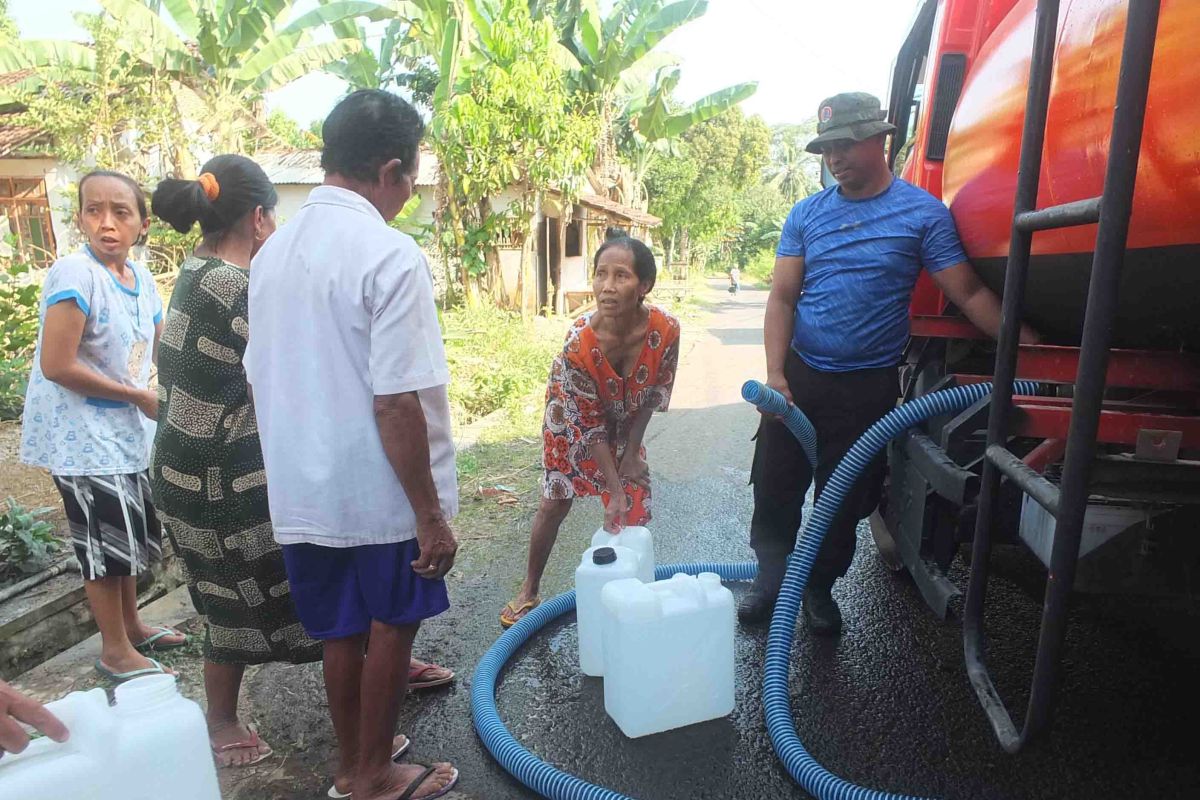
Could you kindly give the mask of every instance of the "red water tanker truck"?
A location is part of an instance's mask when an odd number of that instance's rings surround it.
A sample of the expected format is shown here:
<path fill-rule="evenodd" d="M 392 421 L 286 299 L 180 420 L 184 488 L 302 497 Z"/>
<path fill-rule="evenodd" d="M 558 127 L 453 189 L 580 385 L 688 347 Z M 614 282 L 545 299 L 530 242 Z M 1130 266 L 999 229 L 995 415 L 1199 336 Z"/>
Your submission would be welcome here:
<path fill-rule="evenodd" d="M 1200 105 L 1193 94 L 1200 85 L 1200 3 L 1195 0 L 928 0 L 920 8 L 895 63 L 888 107 L 897 130 L 889 152 L 897 173 L 947 202 L 972 262 L 988 285 L 1004 297 L 1005 331 L 992 343 L 951 307 L 926 275 L 919 282 L 911 308 L 912 337 L 902 370 L 906 399 L 954 384 L 996 380 L 994 395 L 956 417 L 939 419 L 891 444 L 889 486 L 881 516 L 872 519 L 878 540 L 889 538 L 932 610 L 962 610 L 967 671 L 1003 747 L 1014 753 L 1045 726 L 1050 716 L 1070 594 L 1074 591 L 1151 594 L 1195 607 L 1200 579 Z M 987 671 L 982 620 L 993 543 L 1024 544 L 1048 568 L 1044 609 L 1028 707 L 1020 727 L 1011 718 Z M 969 555 L 970 582 L 962 588 L 945 577 L 952 559 Z M 1015 324 L 1026 319 L 1044 338 L 1037 346 L 1018 345 Z M 1012 395 L 1013 377 L 1038 381 L 1036 393 Z"/>

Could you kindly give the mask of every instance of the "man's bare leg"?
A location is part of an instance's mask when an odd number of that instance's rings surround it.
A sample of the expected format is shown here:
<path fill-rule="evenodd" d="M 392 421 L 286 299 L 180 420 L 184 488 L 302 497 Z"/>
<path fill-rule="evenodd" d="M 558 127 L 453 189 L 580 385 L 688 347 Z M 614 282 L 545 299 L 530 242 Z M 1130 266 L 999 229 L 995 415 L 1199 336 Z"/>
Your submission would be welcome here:
<path fill-rule="evenodd" d="M 407 692 L 408 672 L 413 642 L 420 624 L 396 626 L 373 620 L 370 635 L 371 643 L 361 674 L 361 692 L 359 701 L 358 762 L 354 780 L 354 795 L 357 800 L 392 800 L 425 770 L 414 764 L 396 764 L 391 761 L 392 738 L 398 719 L 401 701 Z M 424 797 L 449 784 L 453 774 L 450 764 L 439 764 L 437 769 L 414 794 L 416 798 Z"/>
<path fill-rule="evenodd" d="M 335 774 L 335 787 L 344 792 L 349 791 L 352 786 L 359 758 L 360 746 L 360 707 L 361 689 L 364 665 L 364 648 L 366 636 L 362 634 L 357 636 L 327 640 L 323 644 L 323 659 L 324 679 L 331 719 L 338 742 L 338 764 Z"/>

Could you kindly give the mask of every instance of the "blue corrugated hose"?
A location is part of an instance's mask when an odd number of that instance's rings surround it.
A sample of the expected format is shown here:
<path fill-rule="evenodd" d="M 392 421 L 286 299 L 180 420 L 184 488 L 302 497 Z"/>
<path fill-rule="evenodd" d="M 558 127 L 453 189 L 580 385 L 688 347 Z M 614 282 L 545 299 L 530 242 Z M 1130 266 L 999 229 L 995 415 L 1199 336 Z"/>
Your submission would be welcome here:
<path fill-rule="evenodd" d="M 992 384 L 983 383 L 948 389 L 918 398 L 888 413 L 863 434 L 835 469 L 811 514 L 789 562 L 770 627 L 764 670 L 764 705 L 766 724 L 776 753 L 792 777 L 808 792 L 820 800 L 918 800 L 912 797 L 860 787 L 831 774 L 809 754 L 798 737 L 793 721 L 788 688 L 790 656 L 796 621 L 811 568 L 833 517 L 860 474 L 891 439 L 929 417 L 960 411 L 990 393 Z M 473 723 L 484 744 L 505 770 L 541 796 L 555 800 L 633 800 L 624 795 L 590 783 L 548 765 L 519 744 L 500 719 L 494 702 L 498 674 L 511 656 L 545 624 L 575 608 L 575 591 L 570 591 L 541 604 L 501 636 L 482 658 L 473 676 L 471 694 Z M 781 395 L 757 382 L 747 382 L 742 395 L 768 413 L 782 413 L 785 422 L 809 452 L 808 440 L 815 455 L 815 435 L 803 415 L 792 415 Z M 655 579 L 665 579 L 676 573 L 715 572 L 726 580 L 752 580 L 757 570 L 755 563 L 720 564 L 702 562 L 658 566 Z M 1018 394 L 1035 393 L 1036 383 L 1020 381 L 1013 386 Z"/>

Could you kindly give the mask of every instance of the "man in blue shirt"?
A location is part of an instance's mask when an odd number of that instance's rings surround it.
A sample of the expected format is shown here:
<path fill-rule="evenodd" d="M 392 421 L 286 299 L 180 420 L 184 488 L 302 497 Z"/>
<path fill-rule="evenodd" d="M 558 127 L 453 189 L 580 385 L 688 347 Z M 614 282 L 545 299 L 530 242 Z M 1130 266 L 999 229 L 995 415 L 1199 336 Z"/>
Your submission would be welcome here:
<path fill-rule="evenodd" d="M 894 128 L 886 122 L 877 97 L 851 92 L 827 99 L 818 108 L 818 136 L 807 145 L 808 151 L 821 155 L 838 184 L 796 203 L 783 227 L 765 319 L 767 384 L 803 410 L 818 432 L 818 459 L 815 475 L 818 496 L 842 457 L 869 426 L 894 407 L 898 394 L 898 368 L 909 333 L 908 307 L 921 268 L 927 270 L 946 297 L 980 329 L 994 338 L 1000 323 L 1000 299 L 982 284 L 966 257 L 949 210 L 932 195 L 892 175 L 886 160 L 885 139 Z M 797 442 L 777 418 L 764 417 L 759 430 L 752 473 L 755 502 L 750 538 L 761 568 L 755 585 L 738 610 L 744 623 L 768 620 L 801 522 L 803 500 L 814 473 Z M 856 524 L 879 504 L 884 462 L 881 455 L 856 485 L 829 530 L 811 574 L 804 600 L 804 620 L 812 632 L 831 634 L 841 630 L 841 614 L 831 594 L 834 581 L 845 574 L 854 556 Z M 1036 342 L 1036 334 L 1023 327 L 1021 341 Z"/>

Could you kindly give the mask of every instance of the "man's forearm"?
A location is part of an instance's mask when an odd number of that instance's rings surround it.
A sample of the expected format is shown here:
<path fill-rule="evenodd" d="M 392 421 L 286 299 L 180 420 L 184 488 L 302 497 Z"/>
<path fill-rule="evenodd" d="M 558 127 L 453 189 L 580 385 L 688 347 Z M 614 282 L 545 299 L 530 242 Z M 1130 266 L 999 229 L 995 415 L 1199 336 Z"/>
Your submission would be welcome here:
<path fill-rule="evenodd" d="M 403 394 L 376 396 L 374 400 L 374 413 L 384 451 L 414 511 L 418 522 L 442 518 L 442 513 L 436 486 L 431 472 L 428 432 L 422 407 L 416 391 Z"/>
<path fill-rule="evenodd" d="M 793 334 L 795 307 L 769 297 L 765 314 L 764 327 L 764 343 L 768 376 L 783 375 L 787 354 Z"/>
<path fill-rule="evenodd" d="M 1000 298 L 987 288 L 981 288 L 970 296 L 959 309 L 979 329 L 993 339 L 998 338 L 1001 324 L 1001 309 Z M 1022 322 L 1020 326 L 1019 341 L 1024 344 L 1036 344 L 1039 340 L 1038 334 Z"/>

